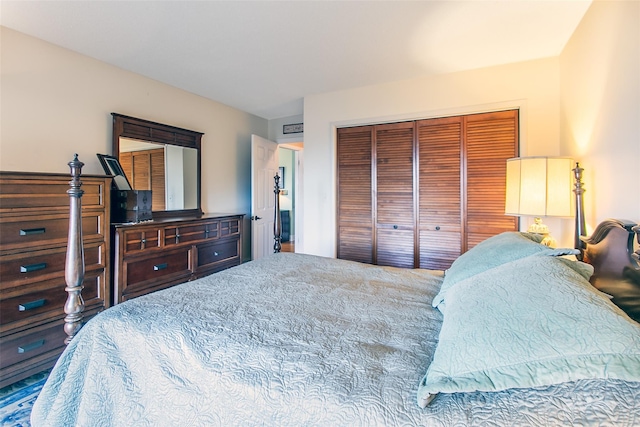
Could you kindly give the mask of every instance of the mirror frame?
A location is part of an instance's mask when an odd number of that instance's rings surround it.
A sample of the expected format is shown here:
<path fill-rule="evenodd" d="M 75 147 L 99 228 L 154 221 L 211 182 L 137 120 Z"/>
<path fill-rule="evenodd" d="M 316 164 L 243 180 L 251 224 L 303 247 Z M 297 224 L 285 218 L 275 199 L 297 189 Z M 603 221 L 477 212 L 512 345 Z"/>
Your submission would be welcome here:
<path fill-rule="evenodd" d="M 184 129 L 172 126 L 124 115 L 117 113 L 111 113 L 113 117 L 113 156 L 119 158 L 120 137 L 128 138 L 156 143 L 174 145 L 183 147 L 194 148 L 197 150 L 197 206 L 195 209 L 152 211 L 153 219 L 168 218 L 193 217 L 201 216 L 203 213 L 201 209 L 201 140 L 204 133 Z"/>

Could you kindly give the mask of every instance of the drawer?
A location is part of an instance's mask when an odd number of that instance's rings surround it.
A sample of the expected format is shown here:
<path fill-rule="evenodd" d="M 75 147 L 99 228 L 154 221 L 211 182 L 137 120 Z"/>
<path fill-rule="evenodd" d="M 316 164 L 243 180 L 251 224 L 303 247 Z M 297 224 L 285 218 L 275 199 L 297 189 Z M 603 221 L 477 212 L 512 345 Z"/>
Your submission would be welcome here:
<path fill-rule="evenodd" d="M 61 319 L 65 317 L 64 306 L 68 295 L 65 290 L 66 284 L 63 276 L 57 279 L 41 283 L 32 284 L 21 287 L 22 294 L 7 298 L 3 295 L 0 301 L 0 333 L 4 334 L 8 331 L 19 328 L 24 328 L 49 321 L 56 318 Z M 105 279 L 102 271 L 96 271 L 86 274 L 83 284 L 82 296 L 85 303 L 85 307 L 89 309 L 95 306 L 100 307 L 104 306 L 104 296 L 101 287 Z"/>
<path fill-rule="evenodd" d="M 118 235 L 118 239 L 122 239 L 123 255 L 160 247 L 161 243 L 161 228 L 144 228 L 140 229 L 136 229 L 120 231 Z M 116 242 L 118 245 L 120 242 Z"/>
<path fill-rule="evenodd" d="M 2 230 L 0 234 L 0 251 L 15 249 L 29 249 L 59 245 L 66 245 L 68 239 L 69 223 L 68 214 L 59 214 L 57 215 L 43 215 L 33 219 L 25 219 L 25 217 L 18 217 L 0 218 L 0 226 Z M 105 240 L 105 219 L 103 213 L 89 213 L 83 213 L 82 223 L 84 240 Z"/>
<path fill-rule="evenodd" d="M 0 185 L 2 189 L 2 202 L 0 210 L 5 212 L 17 209 L 24 211 L 37 210 L 41 212 L 44 207 L 69 212 L 70 200 L 68 193 L 71 177 L 57 176 L 38 177 L 34 178 L 13 176 L 0 178 Z M 82 208 L 91 208 L 104 209 L 104 182 L 104 178 L 94 178 L 83 176 L 81 180 L 83 184 L 81 188 L 84 192 L 82 199 Z"/>
<path fill-rule="evenodd" d="M 240 254 L 239 253 L 239 240 L 236 239 L 208 244 L 202 244 L 197 246 L 197 251 L 196 270 L 208 269 L 222 263 L 226 263 L 232 260 L 237 260 L 239 265 Z"/>
<path fill-rule="evenodd" d="M 64 322 L 57 321 L 22 333 L 7 336 L 0 339 L 0 368 L 5 368 L 37 357 L 53 351 L 61 351 L 64 346 L 64 341 L 67 336 L 63 328 Z"/>
<path fill-rule="evenodd" d="M 217 239 L 220 235 L 220 225 L 219 221 L 209 221 L 205 222 L 189 223 L 184 225 L 167 227 L 164 232 L 165 236 L 165 246 L 170 246 L 179 244 L 192 243 L 212 239 Z"/>
<path fill-rule="evenodd" d="M 220 237 L 227 237 L 231 236 L 240 235 L 241 229 L 241 223 L 239 219 L 230 219 L 226 220 L 220 220 Z"/>
<path fill-rule="evenodd" d="M 0 282 L 0 290 L 5 290 L 28 283 L 32 283 L 53 278 L 57 276 L 64 277 L 64 273 L 66 257 L 66 247 L 56 248 L 56 249 L 37 251 L 29 253 L 9 255 L 0 258 L 0 276 L 2 279 Z M 98 266 L 104 268 L 105 258 L 105 249 L 103 244 L 93 244 L 86 247 L 84 251 L 85 265 L 85 271 Z"/>
<path fill-rule="evenodd" d="M 125 260 L 123 264 L 123 271 L 126 279 L 124 285 L 123 293 L 137 292 L 141 288 L 153 287 L 160 284 L 164 281 L 170 281 L 177 278 L 190 275 L 190 265 L 189 258 L 190 248 L 181 248 L 181 249 L 169 251 L 164 251 L 156 256 L 148 257 L 139 257 L 134 260 Z"/>

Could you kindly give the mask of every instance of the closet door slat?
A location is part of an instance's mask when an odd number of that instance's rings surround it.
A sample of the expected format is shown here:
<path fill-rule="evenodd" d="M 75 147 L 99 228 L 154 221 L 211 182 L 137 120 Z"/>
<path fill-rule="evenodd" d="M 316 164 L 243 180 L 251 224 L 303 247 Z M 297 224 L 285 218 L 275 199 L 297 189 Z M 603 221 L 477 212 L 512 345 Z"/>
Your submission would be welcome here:
<path fill-rule="evenodd" d="M 338 258 L 367 263 L 373 263 L 373 219 L 372 178 L 372 152 L 373 126 L 338 129 L 337 157 L 338 201 L 337 226 Z"/>

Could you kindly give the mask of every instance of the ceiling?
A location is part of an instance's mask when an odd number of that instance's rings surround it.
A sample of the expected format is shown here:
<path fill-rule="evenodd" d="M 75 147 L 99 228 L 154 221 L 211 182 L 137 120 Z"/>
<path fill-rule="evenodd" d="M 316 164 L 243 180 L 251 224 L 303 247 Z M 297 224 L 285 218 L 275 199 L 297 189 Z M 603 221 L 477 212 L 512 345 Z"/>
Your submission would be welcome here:
<path fill-rule="evenodd" d="M 588 8 L 592 0 L 544 0 L 336 1 L 2 1 L 0 7 L 1 25 L 267 119 L 273 119 L 303 113 L 303 98 L 308 95 L 419 77 L 431 74 L 447 73 L 559 55 Z"/>

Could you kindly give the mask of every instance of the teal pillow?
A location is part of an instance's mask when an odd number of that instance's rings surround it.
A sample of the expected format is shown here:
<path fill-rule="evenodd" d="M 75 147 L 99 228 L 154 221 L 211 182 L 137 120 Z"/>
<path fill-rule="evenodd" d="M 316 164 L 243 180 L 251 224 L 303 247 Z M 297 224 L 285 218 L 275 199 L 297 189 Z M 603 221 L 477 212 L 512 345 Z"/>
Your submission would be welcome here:
<path fill-rule="evenodd" d="M 572 249 L 553 249 L 541 244 L 542 236 L 533 233 L 511 232 L 505 232 L 488 238 L 457 258 L 448 270 L 446 270 L 444 279 L 441 289 L 432 302 L 433 307 L 437 307 L 443 312 L 442 304 L 448 290 L 457 283 L 474 275 L 503 264 L 541 252 L 551 255 L 563 255 L 577 252 Z"/>
<path fill-rule="evenodd" d="M 433 360 L 419 386 L 417 403 L 424 408 L 438 393 L 488 391 L 545 386 L 583 379 L 614 379 L 640 381 L 640 325 L 629 318 L 602 293 L 591 286 L 587 279 L 593 272 L 592 266 L 580 262 L 538 254 L 507 263 L 459 282 L 448 291 L 443 323 Z"/>

